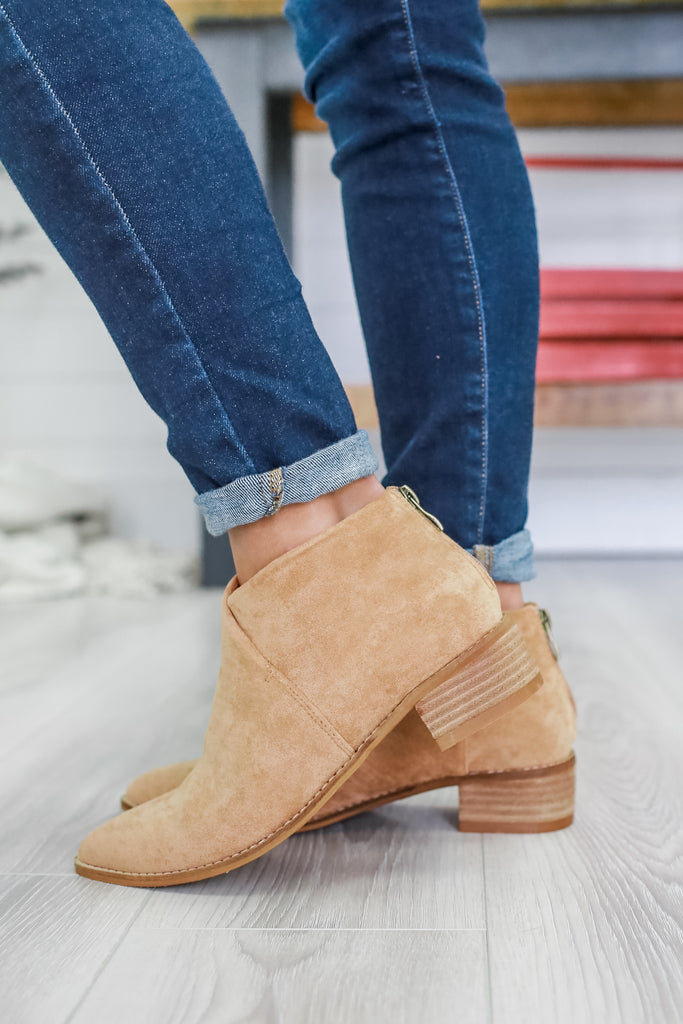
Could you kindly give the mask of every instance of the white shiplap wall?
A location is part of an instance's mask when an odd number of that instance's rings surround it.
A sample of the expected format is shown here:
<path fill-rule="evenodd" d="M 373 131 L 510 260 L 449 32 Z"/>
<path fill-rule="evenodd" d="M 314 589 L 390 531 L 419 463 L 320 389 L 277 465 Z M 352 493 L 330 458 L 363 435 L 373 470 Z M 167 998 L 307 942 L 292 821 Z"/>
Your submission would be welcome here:
<path fill-rule="evenodd" d="M 193 490 L 165 447 L 165 427 L 140 396 L 122 360 L 90 302 L 29 211 L 4 170 L 0 166 L 0 452 L 25 455 L 73 477 L 98 484 L 110 495 L 113 529 L 124 537 L 147 538 L 171 547 L 195 547 L 199 536 L 197 510 L 192 502 Z"/>

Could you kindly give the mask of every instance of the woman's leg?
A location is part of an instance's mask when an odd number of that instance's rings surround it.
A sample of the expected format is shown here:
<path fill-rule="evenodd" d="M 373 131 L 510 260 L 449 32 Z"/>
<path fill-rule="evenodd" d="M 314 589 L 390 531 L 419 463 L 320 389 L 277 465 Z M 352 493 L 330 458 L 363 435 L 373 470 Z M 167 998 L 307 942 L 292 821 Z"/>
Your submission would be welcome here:
<path fill-rule="evenodd" d="M 222 596 L 222 661 L 202 758 L 176 790 L 107 822 L 84 839 L 76 859 L 76 871 L 92 879 L 134 886 L 158 886 L 207 878 L 246 863 L 282 842 L 316 813 L 380 742 L 415 707 L 440 747 L 447 748 L 529 697 L 541 681 L 518 632 L 503 619 L 495 589 L 482 567 L 439 531 L 408 492 L 362 480 L 373 469 L 366 439 L 357 433 L 343 391 L 310 325 L 299 291 L 282 254 L 246 148 L 205 66 L 161 0 L 72 0 L 61 8 L 38 0 L 0 0 L 2 156 L 32 206 L 95 301 L 148 399 L 168 422 L 171 447 L 198 487 L 211 529 L 231 527 L 245 567 Z"/>
<path fill-rule="evenodd" d="M 305 66 L 307 92 L 330 127 L 337 151 L 332 166 L 341 181 L 348 240 L 356 291 L 370 359 L 388 472 L 385 483 L 406 479 L 443 523 L 450 535 L 481 558 L 512 604 L 520 600 L 519 588 L 503 588 L 502 582 L 518 583 L 533 576 L 531 539 L 525 528 L 533 414 L 535 361 L 538 332 L 538 261 L 533 206 L 526 171 L 500 89 L 488 71 L 483 51 L 484 26 L 477 0 L 288 0 L 285 12 L 295 30 L 299 52 Z"/>
<path fill-rule="evenodd" d="M 212 534 L 237 527 L 243 577 L 266 557 L 305 539 L 309 531 L 331 525 L 346 508 L 381 491 L 376 481 L 356 483 L 374 472 L 375 462 L 365 433 L 357 431 L 344 391 L 314 328 L 280 243 L 247 145 L 207 66 L 163 0 L 73 0 L 61 5 L 38 0 L 0 0 L 0 157 L 45 230 L 93 300 L 146 400 L 168 425 L 168 447 L 190 478 Z M 255 547 L 247 525 L 287 505 L 308 502 L 302 521 L 291 509 L 276 525 L 260 526 Z"/>

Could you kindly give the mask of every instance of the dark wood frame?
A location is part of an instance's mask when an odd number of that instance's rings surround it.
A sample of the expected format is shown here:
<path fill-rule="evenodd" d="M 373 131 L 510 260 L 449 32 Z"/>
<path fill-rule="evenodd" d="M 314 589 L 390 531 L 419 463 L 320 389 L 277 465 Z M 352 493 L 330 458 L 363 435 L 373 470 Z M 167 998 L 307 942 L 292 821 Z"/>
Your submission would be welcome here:
<path fill-rule="evenodd" d="M 186 27 L 190 29 L 203 21 L 277 18 L 281 16 L 285 0 L 168 0 L 169 4 Z M 683 0 L 481 0 L 482 10 L 499 12 L 530 11 L 560 11 L 590 9 L 604 10 L 683 6 Z"/>
<path fill-rule="evenodd" d="M 511 119 L 518 128 L 565 127 L 579 126 L 586 127 L 674 125 L 683 124 L 683 78 L 654 79 L 532 82 L 528 83 L 509 83 L 506 87 L 507 104 Z M 317 117 L 311 104 L 299 94 L 292 99 L 292 126 L 294 131 L 326 131 L 326 124 Z"/>

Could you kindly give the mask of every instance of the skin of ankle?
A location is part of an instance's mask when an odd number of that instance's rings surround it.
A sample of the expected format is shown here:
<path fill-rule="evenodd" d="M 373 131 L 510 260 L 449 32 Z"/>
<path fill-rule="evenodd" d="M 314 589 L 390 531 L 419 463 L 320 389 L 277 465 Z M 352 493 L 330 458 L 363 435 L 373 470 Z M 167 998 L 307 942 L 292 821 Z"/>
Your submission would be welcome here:
<path fill-rule="evenodd" d="M 523 607 L 524 600 L 520 583 L 496 582 L 496 586 L 503 611 L 509 611 L 518 609 Z"/>
<path fill-rule="evenodd" d="M 373 475 L 355 481 L 337 490 L 305 503 L 297 503 L 284 506 L 273 515 L 260 519 L 255 522 L 235 527 L 228 532 L 238 580 L 241 585 L 276 558 L 310 539 L 383 495 L 384 489 Z"/>

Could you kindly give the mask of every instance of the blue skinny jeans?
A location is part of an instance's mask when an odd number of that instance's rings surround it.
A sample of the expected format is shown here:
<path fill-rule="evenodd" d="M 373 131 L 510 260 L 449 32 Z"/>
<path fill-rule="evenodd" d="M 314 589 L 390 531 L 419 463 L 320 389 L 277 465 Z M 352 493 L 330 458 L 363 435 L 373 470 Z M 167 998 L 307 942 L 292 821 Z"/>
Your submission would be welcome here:
<path fill-rule="evenodd" d="M 167 424 L 169 450 L 186 472 L 212 534 L 274 513 L 284 504 L 309 500 L 374 472 L 376 466 L 366 433 L 358 430 L 340 382 L 308 316 L 299 284 L 286 260 L 246 143 L 208 67 L 163 0 L 138 0 L 133 11 L 127 0 L 0 0 L 0 158 L 43 227 L 92 299 L 145 399 Z M 524 528 L 531 438 L 538 308 L 538 272 L 533 210 L 526 173 L 498 86 L 489 75 L 483 52 L 483 23 L 475 0 L 290 0 L 286 9 L 306 71 L 306 89 L 330 126 L 336 149 L 333 170 L 341 178 L 351 261 L 371 364 L 390 483 L 409 483 L 455 539 L 475 553 L 498 580 L 521 581 L 533 575 L 531 539 Z"/>

